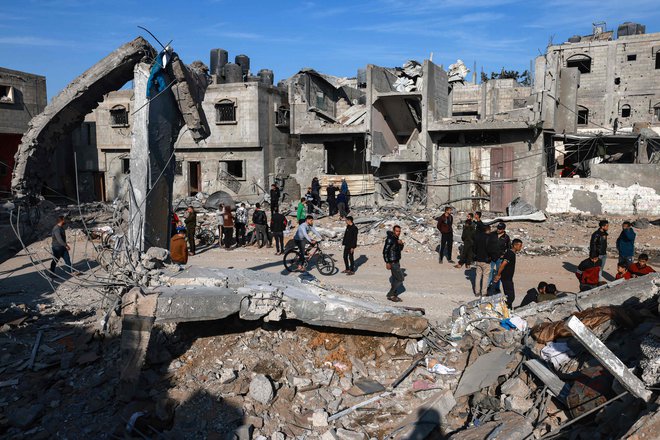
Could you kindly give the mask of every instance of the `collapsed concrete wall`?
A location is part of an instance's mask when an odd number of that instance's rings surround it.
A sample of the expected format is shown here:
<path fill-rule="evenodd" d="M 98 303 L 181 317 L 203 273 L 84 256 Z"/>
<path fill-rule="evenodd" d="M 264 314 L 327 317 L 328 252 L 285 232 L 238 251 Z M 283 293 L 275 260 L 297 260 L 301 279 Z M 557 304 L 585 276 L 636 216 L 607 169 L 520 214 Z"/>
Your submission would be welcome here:
<path fill-rule="evenodd" d="M 651 216 L 660 215 L 660 196 L 655 189 L 635 183 L 628 186 L 621 186 L 601 179 L 591 178 L 577 178 L 573 179 L 567 178 L 545 178 L 545 189 L 547 197 L 547 204 L 546 211 L 550 213 L 587 213 L 592 215 L 607 214 L 632 215 L 646 215 Z"/>
<path fill-rule="evenodd" d="M 133 78 L 133 68 L 140 61 L 146 57 L 154 58 L 155 54 L 153 47 L 141 36 L 123 45 L 97 63 L 73 81 L 53 99 L 43 112 L 31 120 L 29 130 L 24 136 L 16 156 L 16 163 L 12 180 L 12 190 L 18 196 L 40 193 L 45 180 L 55 172 L 50 165 L 49 156 L 63 143 L 69 139 L 64 135 L 80 125 L 88 113 L 98 106 L 104 95 L 121 87 Z"/>

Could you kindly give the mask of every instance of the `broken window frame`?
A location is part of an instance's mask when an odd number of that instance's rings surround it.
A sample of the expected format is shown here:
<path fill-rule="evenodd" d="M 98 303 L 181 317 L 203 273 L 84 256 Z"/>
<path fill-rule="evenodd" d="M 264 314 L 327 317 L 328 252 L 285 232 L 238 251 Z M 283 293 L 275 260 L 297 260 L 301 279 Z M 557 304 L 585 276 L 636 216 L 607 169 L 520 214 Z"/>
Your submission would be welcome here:
<path fill-rule="evenodd" d="M 653 112 L 656 122 L 660 122 L 660 102 L 659 102 L 653 106 Z"/>
<path fill-rule="evenodd" d="M 126 127 L 130 126 L 129 121 L 128 109 L 123 105 L 116 105 L 109 110 L 110 116 L 110 123 L 111 127 Z"/>
<path fill-rule="evenodd" d="M 231 125 L 237 123 L 236 112 L 237 105 L 236 100 L 228 99 L 221 99 L 215 103 L 215 116 L 217 125 Z"/>
<path fill-rule="evenodd" d="M 289 106 L 283 105 L 278 107 L 275 113 L 275 127 L 290 127 L 290 111 Z"/>
<path fill-rule="evenodd" d="M 576 54 L 566 59 L 566 68 L 577 67 L 581 74 L 587 74 L 591 73 L 592 62 L 592 58 L 585 54 Z"/>
<path fill-rule="evenodd" d="M 621 106 L 621 118 L 630 118 L 632 115 L 632 109 L 630 105 L 629 104 L 625 104 Z"/>
<path fill-rule="evenodd" d="M 6 84 L 0 84 L 0 104 L 15 104 L 14 95 L 14 87 L 10 85 Z"/>
<path fill-rule="evenodd" d="M 241 181 L 246 181 L 246 161 L 241 159 L 233 159 L 231 160 L 220 160 L 218 165 L 219 173 L 219 178 L 221 177 L 220 175 L 224 172 L 232 178 Z M 240 162 L 241 173 L 240 175 L 233 173 L 231 169 L 230 163 L 235 165 Z M 226 164 L 227 165 L 223 168 L 222 164 Z"/>
<path fill-rule="evenodd" d="M 583 125 L 585 126 L 589 124 L 589 109 L 585 107 L 581 106 L 578 106 L 577 119 L 577 125 Z"/>
<path fill-rule="evenodd" d="M 637 59 L 637 55 L 635 54 L 631 54 L 627 55 L 627 61 L 629 62 L 636 61 Z"/>
<path fill-rule="evenodd" d="M 126 175 L 130 174 L 130 158 L 121 158 L 121 164 L 122 170 L 121 168 L 122 174 Z"/>

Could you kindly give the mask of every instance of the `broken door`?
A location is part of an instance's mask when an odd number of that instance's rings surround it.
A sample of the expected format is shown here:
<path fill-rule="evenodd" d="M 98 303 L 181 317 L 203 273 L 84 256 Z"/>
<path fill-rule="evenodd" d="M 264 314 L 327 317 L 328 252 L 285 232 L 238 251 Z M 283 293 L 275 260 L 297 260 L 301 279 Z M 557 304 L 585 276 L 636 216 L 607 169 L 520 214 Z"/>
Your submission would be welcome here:
<path fill-rule="evenodd" d="M 513 198 L 513 182 L 502 182 L 503 179 L 511 179 L 513 176 L 513 150 L 510 148 L 491 148 L 490 153 L 491 174 L 490 197 L 490 211 L 495 212 L 505 212 L 506 208 Z"/>
<path fill-rule="evenodd" d="M 93 172 L 93 180 L 95 200 L 104 202 L 106 201 L 105 178 L 105 172 Z"/>
<path fill-rule="evenodd" d="M 450 188 L 450 196 L 451 204 L 458 210 L 471 210 L 472 205 L 471 198 L 470 184 L 460 182 L 469 182 L 471 175 L 470 147 L 452 147 L 450 150 L 450 180 L 452 184 Z"/>
<path fill-rule="evenodd" d="M 200 162 L 189 162 L 189 196 L 195 196 L 199 192 L 201 192 L 201 166 Z"/>

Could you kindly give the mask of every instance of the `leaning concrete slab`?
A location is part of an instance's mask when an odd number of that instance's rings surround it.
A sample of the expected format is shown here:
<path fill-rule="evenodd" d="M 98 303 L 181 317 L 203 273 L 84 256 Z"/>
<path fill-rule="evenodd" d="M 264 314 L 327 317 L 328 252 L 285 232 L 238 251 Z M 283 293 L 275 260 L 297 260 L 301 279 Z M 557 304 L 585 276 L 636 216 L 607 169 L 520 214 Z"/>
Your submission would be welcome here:
<path fill-rule="evenodd" d="M 643 382 L 633 374 L 621 360 L 605 346 L 606 345 L 576 317 L 572 316 L 567 322 L 567 326 L 573 334 L 582 344 L 621 384 L 627 390 L 633 395 L 648 402 L 651 400 L 652 392 L 648 390 Z"/>
<path fill-rule="evenodd" d="M 67 137 L 63 135 L 81 124 L 86 114 L 96 108 L 105 94 L 118 89 L 133 78 L 133 68 L 139 61 L 148 57 L 153 58 L 155 51 L 145 39 L 140 37 L 123 45 L 97 63 L 73 81 L 50 102 L 42 113 L 34 117 L 30 122 L 30 127 L 24 136 L 16 156 L 16 162 L 12 182 L 12 189 L 17 196 L 40 194 L 44 182 L 53 171 L 49 158 L 53 151 L 67 142 Z"/>
<path fill-rule="evenodd" d="M 176 82 L 173 84 L 172 89 L 177 105 L 188 129 L 193 139 L 197 142 L 210 137 L 210 128 L 204 112 L 202 108 L 202 104 L 207 83 L 203 72 L 198 72 L 185 65 L 176 53 L 173 53 L 172 58 L 167 69 Z"/>

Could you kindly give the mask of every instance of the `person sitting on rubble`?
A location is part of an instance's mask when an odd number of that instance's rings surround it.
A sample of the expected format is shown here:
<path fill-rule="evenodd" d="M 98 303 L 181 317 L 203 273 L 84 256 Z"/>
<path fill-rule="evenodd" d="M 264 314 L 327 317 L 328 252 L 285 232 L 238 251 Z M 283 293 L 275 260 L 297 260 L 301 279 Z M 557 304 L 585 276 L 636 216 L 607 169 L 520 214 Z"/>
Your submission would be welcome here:
<path fill-rule="evenodd" d="M 599 277 L 601 270 L 601 265 L 602 263 L 598 251 L 593 251 L 588 258 L 582 261 L 579 265 L 575 274 L 580 283 L 580 291 L 586 291 L 607 283 L 600 281 Z"/>
<path fill-rule="evenodd" d="M 628 268 L 628 264 L 624 261 L 619 261 L 617 265 L 617 273 L 615 278 L 616 280 L 623 279 L 628 280 L 632 278 L 632 274 L 629 272 Z"/>
<path fill-rule="evenodd" d="M 561 296 L 564 296 L 558 294 L 556 284 L 548 284 L 545 289 L 543 293 L 538 294 L 536 302 L 539 303 L 556 299 Z"/>
<path fill-rule="evenodd" d="M 305 222 L 306 217 L 305 208 L 305 204 L 306 200 L 304 196 L 299 202 L 297 206 L 296 219 L 297 217 L 298 225 L 300 225 Z"/>
<path fill-rule="evenodd" d="M 522 250 L 523 244 L 520 239 L 514 239 L 511 243 L 511 248 L 506 250 L 501 259 L 502 260 L 497 274 L 493 279 L 494 283 L 501 281 L 503 290 L 506 297 L 507 307 L 512 308 L 515 298 L 515 290 L 513 281 L 513 277 L 515 272 L 516 260 L 516 254 Z"/>
<path fill-rule="evenodd" d="M 616 247 L 619 253 L 619 262 L 624 262 L 628 266 L 633 263 L 634 253 L 634 249 L 636 234 L 630 221 L 624 221 L 622 224 L 622 230 L 616 241 Z"/>
<path fill-rule="evenodd" d="M 314 245 L 318 242 L 308 234 L 312 233 L 320 239 L 321 235 L 313 225 L 314 223 L 314 218 L 312 215 L 308 215 L 305 222 L 299 226 L 294 237 L 294 241 L 298 249 L 299 259 L 298 271 L 303 271 L 304 269 L 303 263 L 304 263 L 306 252 L 306 247 L 307 243 Z"/>
<path fill-rule="evenodd" d="M 546 293 L 546 289 L 549 284 L 544 281 L 540 281 L 536 289 L 532 288 L 528 290 L 520 305 L 522 307 L 532 303 L 533 302 L 539 302 L 539 296 Z"/>
<path fill-rule="evenodd" d="M 185 227 L 187 231 L 187 237 L 188 243 L 190 247 L 190 255 L 194 257 L 196 250 L 195 235 L 197 220 L 197 214 L 192 206 L 188 206 L 187 211 L 187 215 L 184 221 Z"/>
<path fill-rule="evenodd" d="M 180 226 L 176 228 L 176 234 L 171 238 L 170 245 L 170 257 L 173 263 L 180 264 L 187 264 L 188 258 L 188 251 L 186 241 L 186 231 L 185 227 Z"/>
<path fill-rule="evenodd" d="M 474 257 L 474 241 L 476 233 L 476 228 L 473 219 L 473 214 L 468 212 L 467 218 L 464 224 L 461 238 L 463 242 L 463 246 L 459 260 L 455 267 L 460 269 L 464 264 L 466 269 L 472 265 Z"/>
<path fill-rule="evenodd" d="M 650 273 L 656 272 L 651 266 L 647 264 L 649 259 L 648 253 L 640 254 L 636 263 L 631 264 L 628 268 L 633 277 L 638 277 L 646 275 Z"/>

